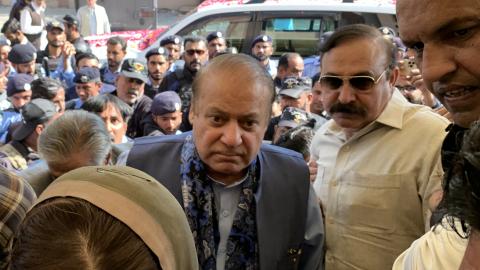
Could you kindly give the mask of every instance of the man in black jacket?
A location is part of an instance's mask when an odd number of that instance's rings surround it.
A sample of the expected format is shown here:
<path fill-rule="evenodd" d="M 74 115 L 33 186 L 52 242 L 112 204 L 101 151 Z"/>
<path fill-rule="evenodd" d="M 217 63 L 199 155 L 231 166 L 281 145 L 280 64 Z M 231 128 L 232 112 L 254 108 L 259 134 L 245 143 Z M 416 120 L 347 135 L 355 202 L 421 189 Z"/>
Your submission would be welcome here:
<path fill-rule="evenodd" d="M 148 80 L 147 73 L 147 69 L 144 62 L 142 62 L 136 59 L 125 59 L 123 63 L 119 74 L 116 80 L 116 90 L 112 93 L 118 97 L 133 108 L 133 114 L 128 123 L 127 134 L 128 137 L 133 138 L 144 136 L 143 131 L 144 130 L 142 121 L 150 112 L 152 100 L 144 94 L 144 90 L 145 84 Z"/>
<path fill-rule="evenodd" d="M 182 101 L 182 106 L 183 118 L 181 130 L 186 131 L 191 130 L 191 125 L 188 119 L 188 110 L 190 105 L 191 95 L 191 87 L 194 79 L 198 71 L 205 65 L 208 59 L 207 41 L 202 37 L 195 36 L 193 37 L 186 37 L 184 41 L 184 59 L 185 63 L 183 69 L 177 69 L 173 72 L 170 73 L 163 79 L 158 91 L 160 92 L 167 91 L 174 91 L 179 95 Z"/>

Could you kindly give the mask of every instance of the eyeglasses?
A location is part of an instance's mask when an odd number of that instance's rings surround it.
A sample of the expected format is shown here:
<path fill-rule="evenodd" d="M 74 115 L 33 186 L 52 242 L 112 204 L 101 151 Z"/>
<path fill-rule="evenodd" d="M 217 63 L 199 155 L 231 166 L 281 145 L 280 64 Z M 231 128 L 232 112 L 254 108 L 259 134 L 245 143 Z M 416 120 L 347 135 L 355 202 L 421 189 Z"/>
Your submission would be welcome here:
<path fill-rule="evenodd" d="M 194 54 L 203 55 L 205 52 L 205 50 L 200 50 L 190 49 L 185 51 L 189 56 L 193 56 Z"/>
<path fill-rule="evenodd" d="M 128 82 L 130 83 L 134 83 L 139 85 L 144 83 L 144 81 L 136 78 L 128 78 Z"/>
<path fill-rule="evenodd" d="M 387 70 L 384 70 L 381 74 L 377 79 L 371 76 L 362 75 L 360 76 L 341 76 L 325 75 L 320 77 L 320 85 L 327 88 L 331 90 L 337 90 L 342 86 L 345 81 L 348 81 L 351 86 L 356 89 L 363 91 L 368 90 L 374 87 L 380 80 L 385 74 Z"/>

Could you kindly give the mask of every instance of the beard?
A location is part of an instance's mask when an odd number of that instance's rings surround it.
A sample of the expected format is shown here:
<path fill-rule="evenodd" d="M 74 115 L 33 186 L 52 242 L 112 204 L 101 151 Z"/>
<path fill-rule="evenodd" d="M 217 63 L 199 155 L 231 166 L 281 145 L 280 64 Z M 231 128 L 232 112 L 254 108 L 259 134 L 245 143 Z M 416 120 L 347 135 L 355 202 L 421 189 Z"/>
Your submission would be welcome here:
<path fill-rule="evenodd" d="M 51 41 L 53 42 L 49 42 L 49 45 L 55 48 L 58 48 L 63 46 L 64 45 L 64 41 Z"/>

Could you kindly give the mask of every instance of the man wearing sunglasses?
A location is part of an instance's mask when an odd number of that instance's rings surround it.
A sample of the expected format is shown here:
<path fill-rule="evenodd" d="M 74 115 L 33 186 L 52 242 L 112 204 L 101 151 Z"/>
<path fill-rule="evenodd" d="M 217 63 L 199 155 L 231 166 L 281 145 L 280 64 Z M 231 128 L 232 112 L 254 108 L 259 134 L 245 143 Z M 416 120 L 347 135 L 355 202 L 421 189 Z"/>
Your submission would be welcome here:
<path fill-rule="evenodd" d="M 191 95 L 191 89 L 193 81 L 197 73 L 208 61 L 208 55 L 207 42 L 205 38 L 200 36 L 191 36 L 184 39 L 184 51 L 183 58 L 185 63 L 183 68 L 179 68 L 165 76 L 160 85 L 159 92 L 170 91 L 176 92 L 180 97 L 182 101 L 182 105 L 183 119 L 181 129 L 183 131 L 191 130 L 191 126 L 188 120 L 188 109 L 190 105 Z"/>
<path fill-rule="evenodd" d="M 142 121 L 149 113 L 152 101 L 148 96 L 144 95 L 144 89 L 145 85 L 148 81 L 147 68 L 144 62 L 134 59 L 125 59 L 123 63 L 119 74 L 116 80 L 116 89 L 112 94 L 116 95 L 123 101 L 133 108 L 133 114 L 128 122 L 127 133 L 127 137 L 134 138 L 144 136 L 143 132 L 144 128 Z"/>
<path fill-rule="evenodd" d="M 311 154 L 317 168 L 314 187 L 324 207 L 326 220 L 326 269 L 391 269 L 395 258 L 415 240 L 421 236 L 429 226 L 431 211 L 436 205 L 438 192 L 441 188 L 442 170 L 440 159 L 440 148 L 448 121 L 424 106 L 409 103 L 394 87 L 398 74 L 393 44 L 382 37 L 380 31 L 368 25 L 350 25 L 337 30 L 323 46 L 320 78 L 321 98 L 325 109 L 332 118 L 317 131 L 312 143 Z"/>

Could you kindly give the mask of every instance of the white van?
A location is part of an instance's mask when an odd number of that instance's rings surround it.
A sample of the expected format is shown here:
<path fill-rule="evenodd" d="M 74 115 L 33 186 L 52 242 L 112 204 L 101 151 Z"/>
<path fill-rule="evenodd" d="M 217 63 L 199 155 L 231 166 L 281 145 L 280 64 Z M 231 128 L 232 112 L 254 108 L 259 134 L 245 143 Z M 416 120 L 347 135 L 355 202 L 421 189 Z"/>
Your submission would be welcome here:
<path fill-rule="evenodd" d="M 156 42 L 140 54 L 141 58 L 150 48 L 159 46 L 159 42 L 163 37 L 176 34 L 181 36 L 194 35 L 206 36 L 209 32 L 220 31 L 226 36 L 229 46 L 237 48 L 239 52 L 249 53 L 251 41 L 259 34 L 266 34 L 271 36 L 274 41 L 275 51 L 274 56 L 278 56 L 285 52 L 297 52 L 304 56 L 316 55 L 320 35 L 324 32 L 333 30 L 343 25 L 358 23 L 364 23 L 378 27 L 387 26 L 396 29 L 395 5 L 391 0 L 359 0 L 352 3 L 344 3 L 339 0 L 279 0 L 260 3 L 231 4 L 233 2 L 224 2 L 227 4 L 216 4 L 205 7 L 201 5 L 191 13 L 171 26 L 161 34 Z"/>

